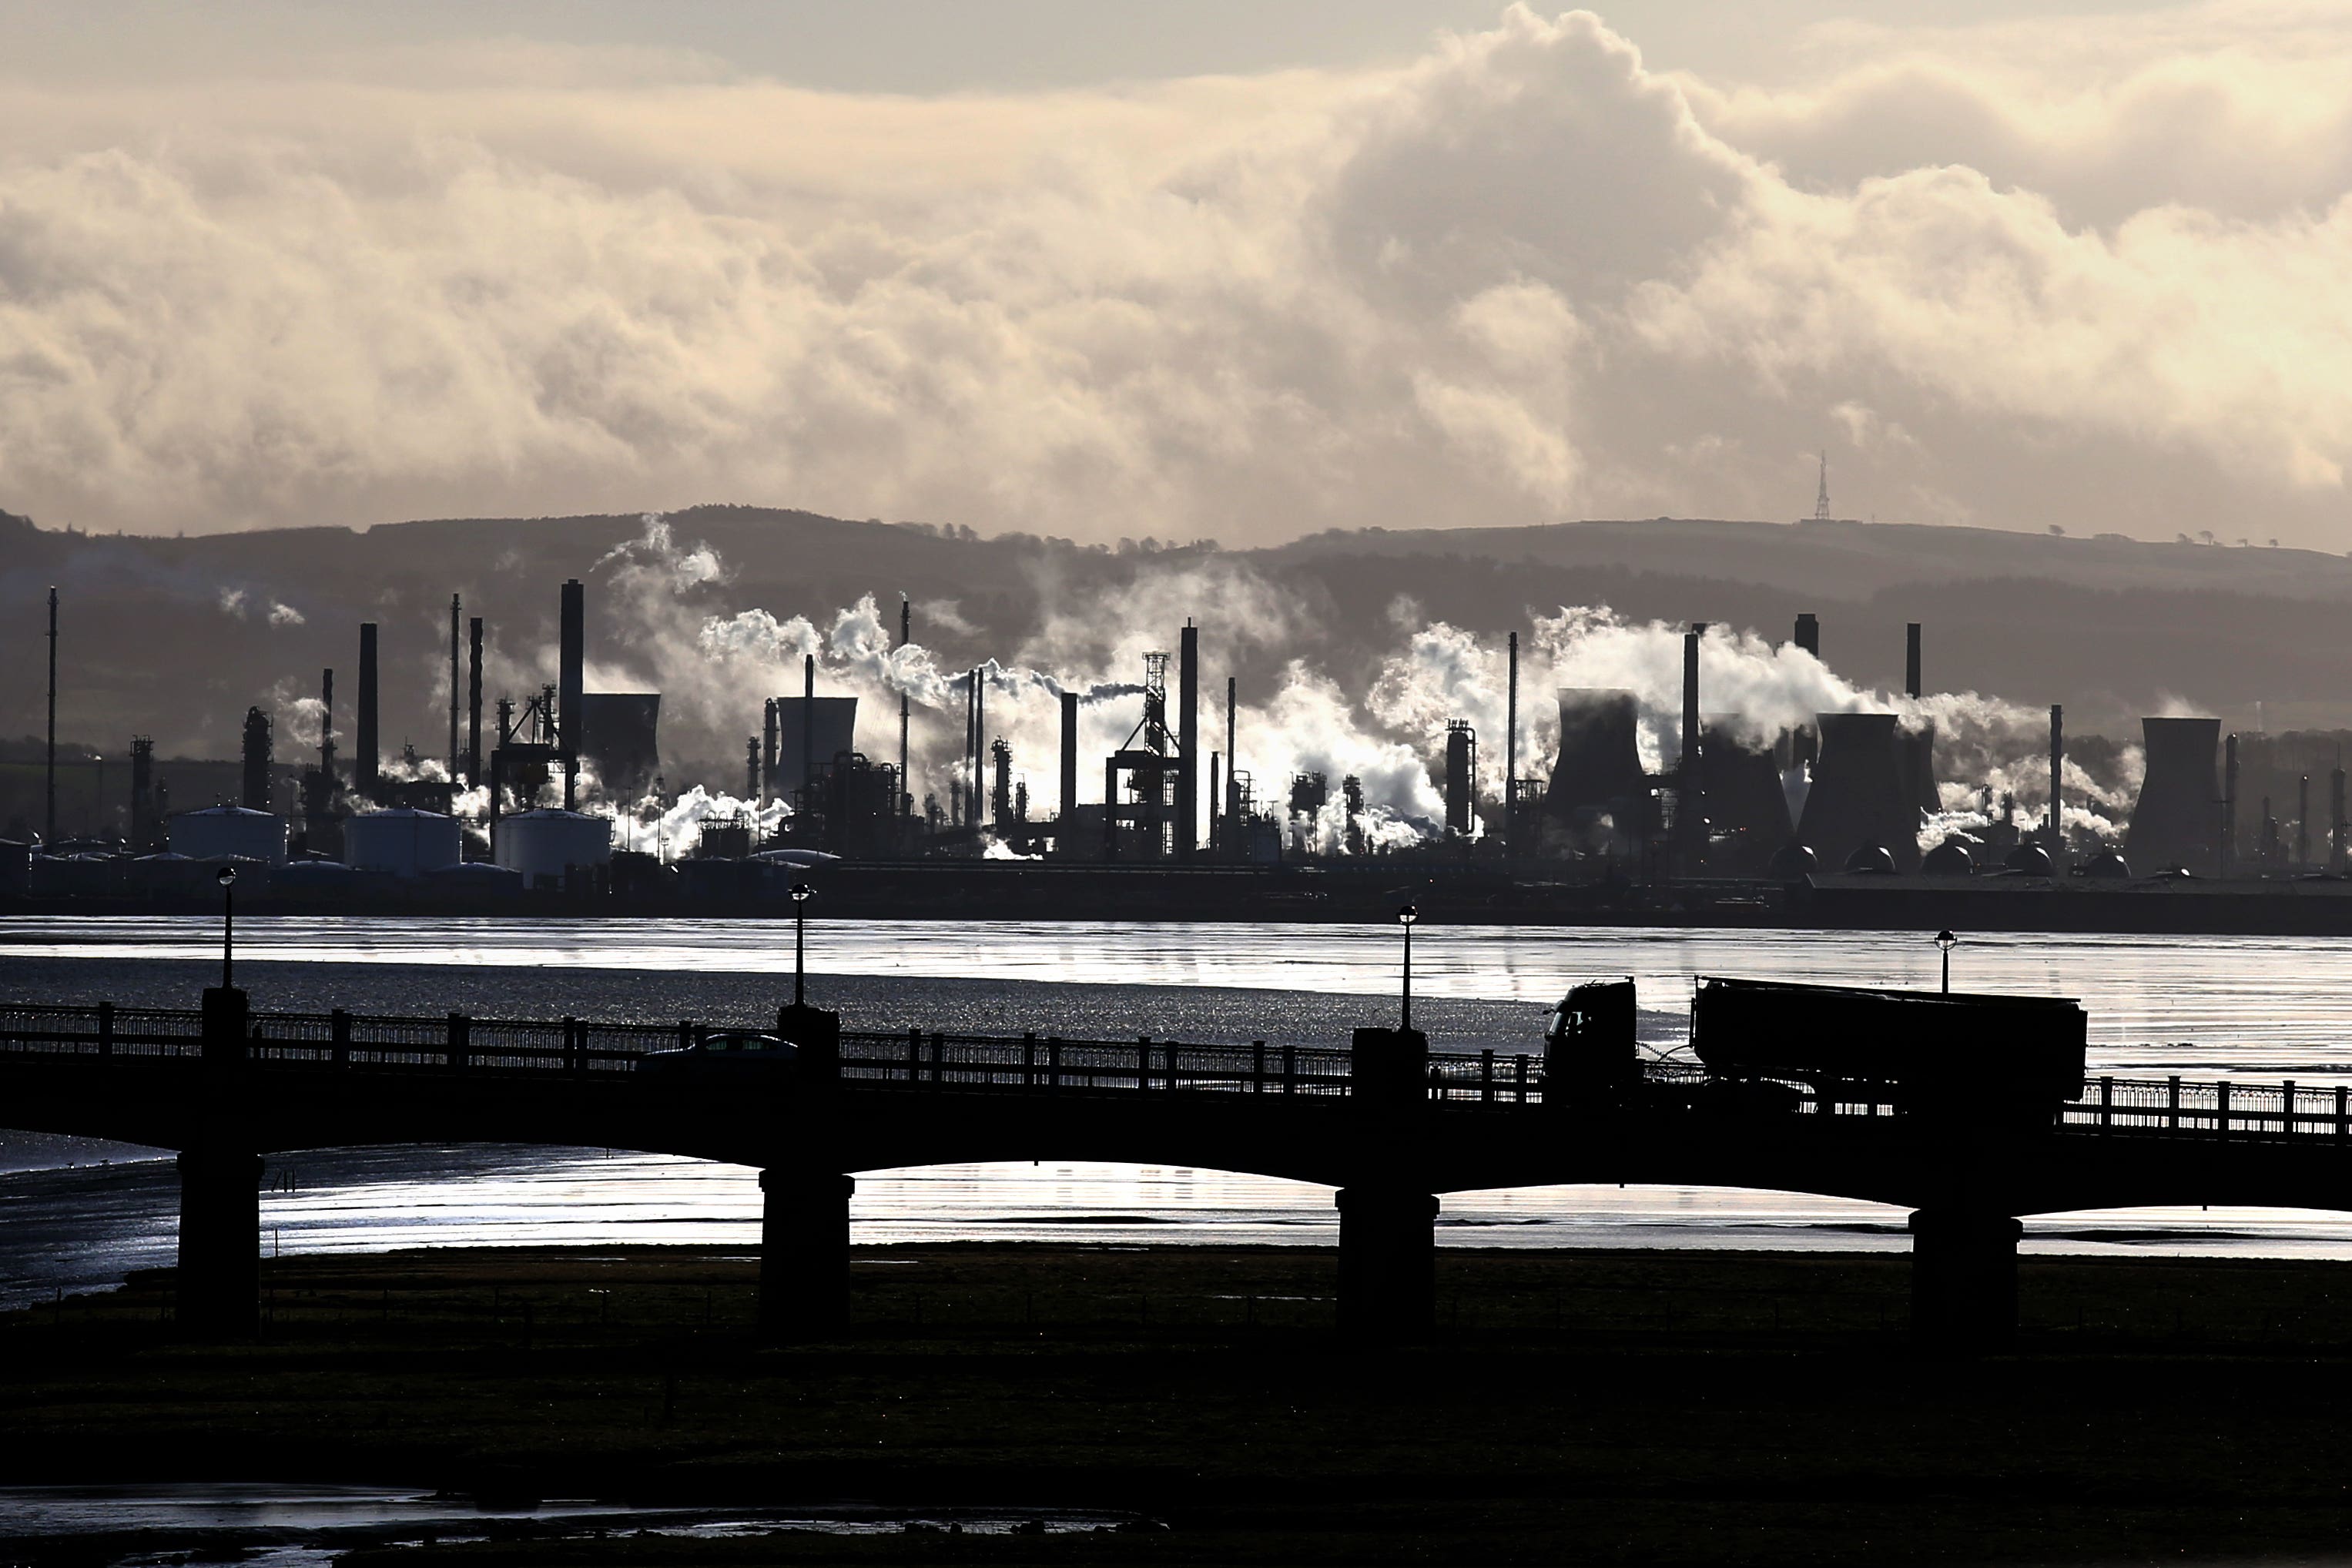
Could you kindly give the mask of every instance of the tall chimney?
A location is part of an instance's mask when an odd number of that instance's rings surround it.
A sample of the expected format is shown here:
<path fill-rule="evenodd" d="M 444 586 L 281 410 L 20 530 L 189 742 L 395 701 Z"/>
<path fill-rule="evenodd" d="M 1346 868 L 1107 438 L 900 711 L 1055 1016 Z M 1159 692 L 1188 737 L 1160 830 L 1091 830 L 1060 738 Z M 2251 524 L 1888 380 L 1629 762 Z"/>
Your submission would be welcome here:
<path fill-rule="evenodd" d="M 894 804 L 894 816 L 910 819 L 912 809 L 909 737 L 910 728 L 910 710 L 908 694 L 902 684 L 899 716 L 898 801 Z M 898 647 L 902 649 L 909 645 L 911 624 L 911 603 L 902 595 Z"/>
<path fill-rule="evenodd" d="M 457 777 L 460 765 L 459 737 L 460 700 L 458 684 L 460 664 L 461 602 L 459 595 L 453 593 L 450 605 L 449 650 L 448 736 L 446 766 L 452 781 Z"/>
<path fill-rule="evenodd" d="M 762 808 L 771 804 L 774 798 L 780 764 L 779 759 L 781 718 L 779 699 L 771 697 L 766 700 L 764 710 L 761 776 L 758 798 Z"/>
<path fill-rule="evenodd" d="M 814 689 L 815 665 L 814 654 L 808 654 L 804 656 L 803 675 L 803 700 L 802 712 L 803 751 L 800 782 L 802 790 L 807 791 L 814 783 Z"/>
<path fill-rule="evenodd" d="M 46 801 L 44 839 L 45 849 L 57 840 L 56 782 L 56 751 L 58 677 L 58 596 L 57 588 L 52 584 L 47 596 L 48 625 L 47 633 L 47 721 L 46 766 Z"/>
<path fill-rule="evenodd" d="M 2330 820 L 2331 835 L 2328 869 L 2332 875 L 2345 876 L 2347 868 L 2347 773 L 2339 756 L 2337 764 L 2330 774 L 2331 805 Z"/>
<path fill-rule="evenodd" d="M 1177 783 L 1175 851 L 1178 861 L 1189 861 L 1195 857 L 1198 838 L 1199 727 L 1198 658 L 1199 654 L 1198 629 L 1189 619 L 1180 634 L 1179 669 L 1179 744 L 1181 762 Z"/>
<path fill-rule="evenodd" d="M 1677 778 L 1676 834 L 1685 852 L 1680 868 L 1684 876 L 1694 873 L 1704 845 L 1703 807 L 1704 789 L 1700 702 L 1700 651 L 1706 623 L 1694 623 L 1685 636 L 1684 652 L 1681 757 Z"/>
<path fill-rule="evenodd" d="M 1515 631 L 1507 638 L 1507 767 L 1506 792 L 1503 817 L 1505 851 L 1515 852 L 1517 847 L 1516 819 L 1517 805 L 1517 718 L 1518 679 L 1518 638 Z"/>
<path fill-rule="evenodd" d="M 583 718 L 584 672 L 584 587 L 579 579 L 567 579 L 561 589 L 558 742 L 564 770 L 564 810 L 577 809 L 576 781 L 585 740 Z"/>
<path fill-rule="evenodd" d="M 1226 780 L 1226 798 L 1225 816 L 1229 849 L 1238 851 L 1240 845 L 1232 838 L 1237 826 L 1240 794 L 1237 781 L 1236 720 L 1236 679 L 1229 676 L 1226 698 L 1227 716 L 1227 733 L 1225 752 Z"/>
<path fill-rule="evenodd" d="M 2226 738 L 2222 803 L 2222 828 L 2221 850 L 2221 872 L 2225 879 L 2234 870 L 2237 847 L 2237 805 L 2240 773 L 2239 736 L 2234 731 Z"/>
<path fill-rule="evenodd" d="M 1066 689 L 1060 694 L 1061 730 L 1059 760 L 1060 824 L 1056 847 L 1065 857 L 1073 853 L 1076 841 L 1076 816 L 1079 736 L 1078 695 Z"/>
<path fill-rule="evenodd" d="M 482 748 L 484 623 L 481 617 L 471 617 L 468 626 L 469 654 L 467 696 L 467 735 L 466 773 L 469 786 L 479 787 L 483 779 L 485 760 Z"/>
<path fill-rule="evenodd" d="M 374 623 L 362 623 L 360 627 L 359 689 L 353 780 L 355 791 L 373 798 L 378 785 L 380 772 L 378 718 L 378 626 Z"/>
<path fill-rule="evenodd" d="M 759 735 L 747 737 L 746 763 L 746 799 L 757 804 L 761 783 L 761 742 Z"/>
<path fill-rule="evenodd" d="M 1793 639 L 1796 646 L 1817 658 L 1820 654 L 1820 634 L 1818 617 L 1813 612 L 1800 613 L 1796 618 Z"/>
<path fill-rule="evenodd" d="M 327 795 L 331 798 L 336 784 L 335 750 L 333 740 L 333 669 L 330 668 L 322 670 L 321 694 L 320 770 Z"/>
<path fill-rule="evenodd" d="M 1908 623 L 1906 628 L 1906 692 L 1910 698 L 1916 700 L 1922 696 L 1922 673 L 1921 623 Z"/>
<path fill-rule="evenodd" d="M 2298 872 L 2309 864 L 2308 851 L 2309 844 L 2308 824 L 2310 803 L 2310 778 L 2307 773 L 2299 776 L 2298 812 L 2295 842 L 2295 865 Z"/>
<path fill-rule="evenodd" d="M 2063 791 L 2063 730 L 2062 705 L 2053 704 L 2050 710 L 2050 791 L 2048 833 L 2048 850 L 2052 860 L 2053 875 L 2063 876 L 2065 869 L 2062 809 Z"/>

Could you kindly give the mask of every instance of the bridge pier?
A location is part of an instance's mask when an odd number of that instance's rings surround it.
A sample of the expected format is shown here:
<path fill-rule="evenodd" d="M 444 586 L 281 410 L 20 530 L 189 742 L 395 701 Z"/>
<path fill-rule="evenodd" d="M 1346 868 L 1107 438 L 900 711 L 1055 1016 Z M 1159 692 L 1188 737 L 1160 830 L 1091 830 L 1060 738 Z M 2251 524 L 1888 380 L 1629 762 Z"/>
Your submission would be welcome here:
<path fill-rule="evenodd" d="M 1925 1350 L 1966 1354 L 2003 1348 L 2014 1341 L 2018 1317 L 2017 1243 L 2022 1233 L 2021 1224 L 2010 1215 L 1949 1208 L 1926 1208 L 1912 1214 L 1908 1221 L 1913 1238 L 1912 1321 L 1914 1343 Z"/>
<path fill-rule="evenodd" d="M 1441 1206 L 1436 1196 L 1414 1189 L 1358 1184 L 1338 1191 L 1334 1201 L 1340 1213 L 1339 1321 L 1343 1336 L 1364 1342 L 1390 1342 L 1425 1340 L 1434 1333 L 1435 1304 L 1433 1221 Z"/>
<path fill-rule="evenodd" d="M 760 1181 L 763 1197 L 758 1317 L 762 1337 L 780 1341 L 821 1338 L 840 1332 L 848 1324 L 850 1204 L 855 1180 L 836 1173 L 775 1167 L 762 1171 Z"/>
<path fill-rule="evenodd" d="M 181 1193 L 176 1281 L 176 1317 L 181 1332 L 195 1338 L 227 1339 L 249 1337 L 258 1331 L 259 1264 L 258 1247 L 259 1192 L 264 1161 L 248 1150 L 196 1146 L 178 1155 Z"/>

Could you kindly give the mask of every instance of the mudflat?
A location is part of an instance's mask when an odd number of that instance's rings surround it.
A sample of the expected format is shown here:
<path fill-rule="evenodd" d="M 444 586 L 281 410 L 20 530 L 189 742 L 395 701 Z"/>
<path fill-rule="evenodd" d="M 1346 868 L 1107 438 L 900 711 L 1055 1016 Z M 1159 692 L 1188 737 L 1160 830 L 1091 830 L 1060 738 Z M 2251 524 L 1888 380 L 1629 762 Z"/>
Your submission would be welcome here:
<path fill-rule="evenodd" d="M 769 1532 L 717 1540 L 582 1531 L 514 1516 L 474 1542 L 354 1553 L 345 1563 L 2019 1563 L 2246 1560 L 2336 1548 L 2352 1533 L 2345 1412 L 2352 1360 L 2352 1263 L 2030 1258 L 2022 1265 L 2024 1328 L 2014 1352 L 1966 1363 L 1918 1357 L 1908 1344 L 1908 1260 L 1887 1255 L 1447 1249 L 1438 1257 L 1439 1333 L 1421 1346 L 1355 1348 L 1335 1332 L 1331 1249 L 975 1244 L 856 1249 L 851 1329 L 828 1343 L 767 1347 L 753 1333 L 757 1260 L 728 1247 L 445 1250 L 265 1261 L 263 1331 L 253 1342 L 195 1346 L 174 1338 L 168 1270 L 136 1276 L 125 1289 L 0 1316 L 0 1423 L 17 1484 L 215 1479 L 338 1480 L 462 1491 L 494 1506 L 591 1497 L 636 1507 L 844 1503 L 1119 1510 L 1156 1528 L 1036 1536 Z M 103 1561 L 97 1542 L 7 1542 L 7 1561 Z"/>

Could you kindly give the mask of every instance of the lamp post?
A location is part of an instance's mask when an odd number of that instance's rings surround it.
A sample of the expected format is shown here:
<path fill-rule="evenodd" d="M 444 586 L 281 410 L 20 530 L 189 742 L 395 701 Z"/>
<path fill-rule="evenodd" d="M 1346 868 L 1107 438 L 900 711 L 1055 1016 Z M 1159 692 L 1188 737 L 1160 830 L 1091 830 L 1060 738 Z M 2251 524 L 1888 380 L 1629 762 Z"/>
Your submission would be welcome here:
<path fill-rule="evenodd" d="M 794 884 L 790 890 L 795 915 L 795 965 L 793 1006 L 797 1009 L 803 1005 L 805 909 L 808 901 L 813 896 L 813 890 L 805 882 Z"/>
<path fill-rule="evenodd" d="M 224 893 L 223 970 L 222 989 L 226 991 L 232 988 L 233 953 L 233 888 L 238 875 L 234 866 L 225 864 L 216 874 L 216 880 Z"/>
<path fill-rule="evenodd" d="M 1412 929 L 1417 919 L 1417 910 L 1408 902 L 1398 910 L 1396 918 L 1403 932 L 1403 952 L 1402 1005 L 1402 1029 L 1412 1029 L 1411 1016 L 1411 940 Z"/>
<path fill-rule="evenodd" d="M 1943 994 L 1949 994 L 1950 952 L 1958 943 L 1959 940 L 1952 931 L 1946 929 L 1938 931 L 1934 940 L 1941 956 L 1942 981 L 1941 989 Z"/>

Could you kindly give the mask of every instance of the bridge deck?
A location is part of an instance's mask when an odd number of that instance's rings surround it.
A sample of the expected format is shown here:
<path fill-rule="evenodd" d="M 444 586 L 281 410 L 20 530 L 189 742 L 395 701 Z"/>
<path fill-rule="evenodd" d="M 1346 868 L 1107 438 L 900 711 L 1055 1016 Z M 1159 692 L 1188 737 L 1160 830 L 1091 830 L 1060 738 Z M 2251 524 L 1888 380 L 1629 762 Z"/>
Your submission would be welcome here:
<path fill-rule="evenodd" d="M 846 1087 L 1040 1093 L 1240 1094 L 1342 1099 L 1359 1091 L 1352 1052 L 1255 1041 L 1242 1047 L 1140 1037 L 1128 1041 L 910 1031 L 841 1033 L 838 1080 Z M 245 1059 L 259 1068 L 362 1068 L 415 1073 L 487 1075 L 608 1075 L 632 1072 L 645 1056 L 690 1044 L 706 1027 L 693 1020 L 652 1026 L 583 1019 L 506 1020 L 456 1014 L 421 1017 L 337 1013 L 254 1013 Z M 2097 1137 L 2352 1141 L 2352 1092 L 2346 1086 L 2101 1075 L 2052 1110 L 2049 1131 Z M 198 1010 L 0 1004 L 0 1058 L 138 1062 L 203 1055 L 203 1017 Z M 1429 1052 L 1424 1099 L 1443 1110 L 1533 1110 L 1546 1105 L 1549 1088 L 1541 1055 Z M 1782 1103 L 1786 1116 L 1895 1117 L 1903 1108 L 1883 1100 L 1850 1098 L 1860 1090 L 1790 1079 Z M 1712 1083 L 1697 1068 L 1648 1062 L 1641 1069 L 1643 1089 L 1704 1096 Z"/>

